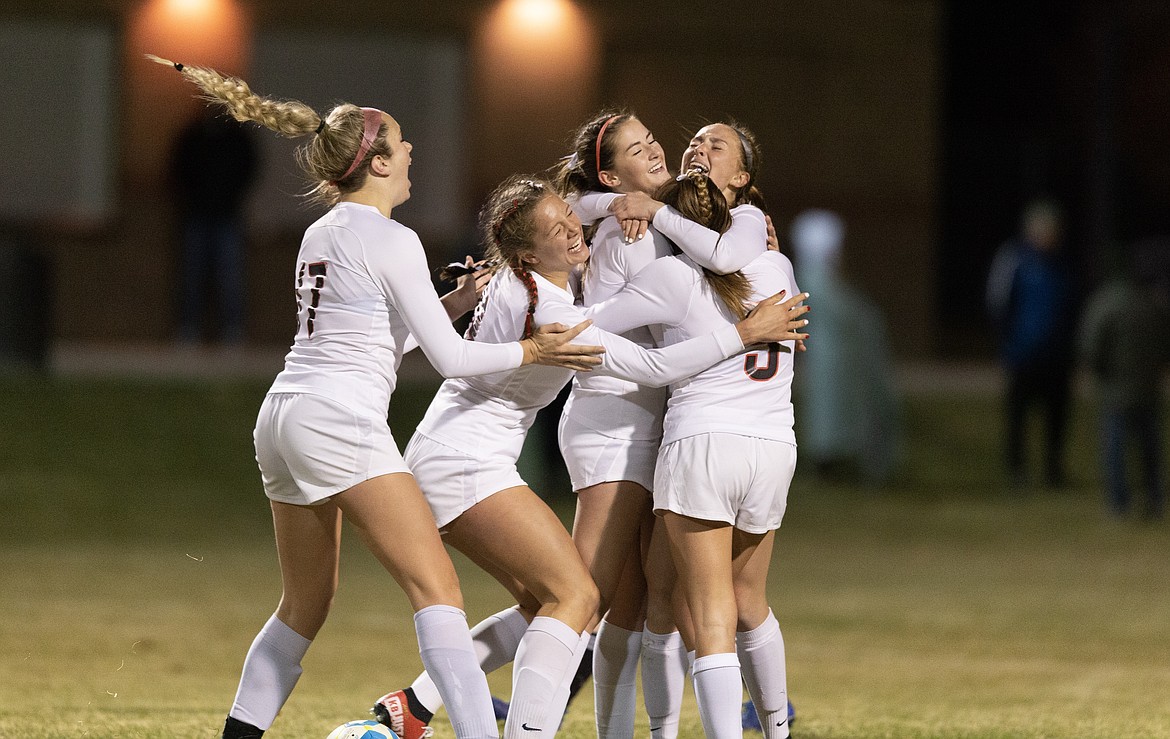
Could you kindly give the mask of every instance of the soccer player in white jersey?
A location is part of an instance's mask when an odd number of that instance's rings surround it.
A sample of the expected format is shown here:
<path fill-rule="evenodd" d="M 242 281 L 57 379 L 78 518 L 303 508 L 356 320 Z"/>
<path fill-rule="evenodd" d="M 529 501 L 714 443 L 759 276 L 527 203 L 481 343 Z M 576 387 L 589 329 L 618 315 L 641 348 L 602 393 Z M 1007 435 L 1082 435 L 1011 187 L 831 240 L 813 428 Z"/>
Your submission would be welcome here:
<path fill-rule="evenodd" d="M 590 265 L 583 283 L 583 304 L 588 307 L 615 294 L 647 264 L 679 247 L 701 266 L 719 275 L 736 271 L 765 251 L 766 243 L 774 240 L 754 181 L 760 161 L 752 133 L 742 128 L 708 126 L 696 133 L 684 154 L 683 165 L 717 163 L 714 174 L 735 204 L 731 224 L 723 234 L 707 229 L 652 198 L 670 177 L 660 173 L 661 148 L 641 122 L 625 112 L 599 115 L 577 132 L 574 155 L 564 160 L 561 181 L 587 219 L 601 219 L 593 239 Z M 610 514 L 641 502 L 648 512 L 651 483 L 636 484 L 630 480 L 652 479 L 664 407 L 662 391 L 625 384 L 611 378 L 578 376 L 561 422 L 561 449 L 576 482 L 588 470 L 600 484 L 587 489 L 578 484 L 578 511 L 573 538 L 592 547 L 601 566 L 591 568 L 605 596 L 606 560 L 628 552 L 628 532 L 609 522 L 633 516 Z M 599 648 L 594 657 L 595 699 L 599 736 L 624 736 L 632 732 L 635 667 L 641 655 L 645 704 L 654 739 L 671 739 L 676 736 L 687 662 L 685 642 L 676 629 L 670 604 L 675 574 L 661 536 L 646 560 L 645 584 L 649 593 L 644 633 L 634 634 L 646 594 L 639 589 L 637 561 L 633 556 L 598 635 Z M 609 212 L 616 205 L 624 214 L 644 217 L 641 236 Z M 627 335 L 648 346 L 653 345 L 647 328 L 639 328 Z M 581 553 L 590 562 L 588 546 Z"/>
<path fill-rule="evenodd" d="M 642 573 L 642 538 L 648 541 L 653 522 L 651 491 L 666 398 L 665 387 L 649 387 L 611 376 L 593 378 L 577 375 L 559 421 L 558 438 L 577 500 L 572 537 L 601 594 L 594 648 L 585 654 L 592 659 L 595 723 L 600 739 L 632 736 L 636 710 L 636 671 L 641 650 L 645 600 L 645 578 Z M 572 155 L 563 160 L 556 179 L 561 194 L 572 200 L 596 192 L 655 192 L 672 178 L 661 145 L 635 115 L 622 111 L 602 111 L 574 133 Z M 648 236 L 628 246 L 615 218 L 605 218 L 597 226 L 590 244 L 590 261 L 581 281 L 582 304 L 586 307 L 615 294 L 647 263 L 671 253 L 671 245 L 651 228 Z M 622 335 L 646 349 L 654 346 L 648 329 L 640 326 Z"/>
<path fill-rule="evenodd" d="M 766 599 L 766 583 L 775 532 L 782 519 L 795 462 L 791 384 L 793 343 L 771 343 L 764 350 L 724 361 L 672 386 L 654 482 L 654 509 L 663 519 L 694 632 L 693 680 L 705 735 L 719 739 L 741 736 L 740 713 L 741 680 L 747 683 L 767 739 L 779 739 L 789 734 L 783 639 Z M 736 320 L 750 303 L 778 289 L 796 291 L 790 262 L 778 252 L 769 251 L 750 262 L 742 272 L 719 276 L 704 270 L 686 255 L 657 260 L 641 271 L 623 292 L 588 311 L 598 325 L 617 331 L 649 322 L 658 344 L 669 346 Z M 700 159 L 665 196 L 678 210 L 718 233 L 731 223 L 725 195 L 706 174 L 712 163 Z"/>
<path fill-rule="evenodd" d="M 409 197 L 411 148 L 393 117 L 379 110 L 340 103 L 323 116 L 298 101 L 279 101 L 255 95 L 242 80 L 225 77 L 210 69 L 151 59 L 174 67 L 237 120 L 256 122 L 290 137 L 314 135 L 297 153 L 318 197 L 333 207 L 306 231 L 294 270 L 299 327 L 292 347 L 261 408 L 254 434 L 257 460 L 271 505 L 283 587 L 280 603 L 249 649 L 236 696 L 221 735 L 226 739 L 261 738 L 289 697 L 301 673 L 301 660 L 325 620 L 336 589 L 342 516 L 349 520 L 374 555 L 401 586 L 413 607 L 422 662 L 434 670 L 458 737 L 482 738 L 499 736 L 485 675 L 479 666 L 466 621 L 456 573 L 435 527 L 427 523 L 427 506 L 389 431 L 387 406 L 405 346 L 415 339 L 441 374 L 452 376 L 498 372 L 537 362 L 580 370 L 597 363 L 598 347 L 565 345 L 585 324 L 559 335 L 539 331 L 521 341 L 490 345 L 463 341 L 450 325 L 451 318 L 466 311 L 456 303 L 474 290 L 460 292 L 445 308 L 431 287 L 423 248 L 413 231 L 391 219 L 391 210 Z"/>
<path fill-rule="evenodd" d="M 497 625 L 523 616 L 499 613 L 482 626 L 494 636 L 484 644 L 483 666 L 489 671 L 515 658 L 512 700 L 505 727 L 505 737 L 556 734 L 563 714 L 570 682 L 587 640 L 586 628 L 597 611 L 598 593 L 568 534 L 548 506 L 528 487 L 516 470 L 516 461 L 537 411 L 549 403 L 572 376 L 572 371 L 534 371 L 522 369 L 444 382 L 407 448 L 406 456 L 446 541 L 498 578 L 516 597 L 521 610 L 536 614 L 527 629 L 499 629 Z M 467 336 L 477 341 L 502 342 L 526 335 L 533 324 L 581 316 L 571 289 L 571 276 L 590 254 L 578 218 L 547 182 L 515 177 L 496 189 L 480 216 L 487 258 L 500 265 L 473 315 Z M 761 302 L 761 308 L 740 322 L 668 348 L 648 350 L 621 337 L 587 329 L 580 337 L 606 348 L 599 372 L 659 385 L 677 381 L 769 337 L 798 337 L 805 307 L 776 295 Z M 391 694 L 409 706 L 426 705 L 427 677 L 421 677 L 410 689 Z M 413 739 L 409 722 L 390 722 L 393 730 L 406 729 L 405 739 Z"/>
<path fill-rule="evenodd" d="M 647 537 L 653 525 L 651 492 L 666 396 L 665 389 L 642 386 L 613 377 L 580 375 L 575 379 L 559 425 L 560 444 L 578 500 L 572 535 L 602 595 L 593 661 L 595 712 L 599 737 L 631 736 L 635 717 L 635 675 L 640 654 L 643 658 L 645 702 L 656 737 L 674 737 L 686 655 L 670 614 L 657 610 L 657 619 L 643 634 L 645 599 L 640 532 Z M 672 243 L 654 226 L 631 244 L 618 220 L 605 212 L 618 195 L 634 193 L 650 197 L 672 179 L 661 145 L 637 117 L 626 111 L 604 111 L 580 127 L 573 137 L 573 154 L 562 161 L 557 182 L 560 191 L 600 220 L 592 239 L 590 262 L 582 281 L 582 304 L 588 307 L 616 294 L 648 263 L 672 253 Z M 695 259 L 716 271 L 733 271 L 765 249 L 765 238 L 744 218 L 715 243 L 677 236 L 693 229 L 694 223 L 668 211 L 659 221 L 689 250 L 694 243 Z M 644 347 L 654 346 L 648 328 L 639 327 L 623 335 Z M 652 590 L 674 579 L 651 572 L 644 575 Z M 732 270 L 727 267 L 728 256 L 741 260 Z"/>

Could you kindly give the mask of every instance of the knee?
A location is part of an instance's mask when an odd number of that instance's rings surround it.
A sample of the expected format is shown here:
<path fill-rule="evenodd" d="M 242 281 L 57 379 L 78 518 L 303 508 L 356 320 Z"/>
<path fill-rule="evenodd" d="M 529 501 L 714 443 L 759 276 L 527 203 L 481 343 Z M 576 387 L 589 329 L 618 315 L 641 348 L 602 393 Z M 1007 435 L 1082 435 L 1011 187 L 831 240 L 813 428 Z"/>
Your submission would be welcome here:
<path fill-rule="evenodd" d="M 449 605 L 463 610 L 463 601 L 459 582 L 456 571 L 452 568 L 437 568 L 428 571 L 426 576 L 403 584 L 403 589 L 415 611 L 434 605 Z"/>
<path fill-rule="evenodd" d="M 601 603 L 601 599 L 599 589 L 593 581 L 589 578 L 579 589 L 579 596 L 581 600 L 581 608 L 591 618 L 596 614 L 600 607 Z"/>
<path fill-rule="evenodd" d="M 743 587 L 735 587 L 735 595 L 737 626 L 737 631 L 751 630 L 760 624 L 767 618 L 770 608 L 764 593 L 751 588 Z"/>
<path fill-rule="evenodd" d="M 586 579 L 568 586 L 556 598 L 558 603 L 566 618 L 566 622 L 572 622 L 573 627 L 583 630 L 595 616 L 600 604 L 600 594 L 598 589 L 591 579 Z"/>
<path fill-rule="evenodd" d="M 735 652 L 736 635 L 736 615 L 729 609 L 717 609 L 709 609 L 700 616 L 696 617 L 693 624 L 695 647 L 700 651 L 708 654 L 718 652 Z"/>
<path fill-rule="evenodd" d="M 313 597 L 292 597 L 287 592 L 283 595 L 276 612 L 277 618 L 299 634 L 311 640 L 315 638 L 319 630 L 324 624 L 331 609 L 334 599 L 335 590 Z"/>

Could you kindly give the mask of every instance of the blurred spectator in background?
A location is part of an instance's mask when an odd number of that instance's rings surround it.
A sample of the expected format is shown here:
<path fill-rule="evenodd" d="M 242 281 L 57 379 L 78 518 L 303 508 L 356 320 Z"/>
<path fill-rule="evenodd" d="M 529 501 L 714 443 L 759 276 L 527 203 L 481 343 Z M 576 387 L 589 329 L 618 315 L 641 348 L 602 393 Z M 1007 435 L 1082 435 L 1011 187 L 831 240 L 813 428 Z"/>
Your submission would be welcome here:
<path fill-rule="evenodd" d="M 209 296 L 215 297 L 214 336 L 225 344 L 239 344 L 245 339 L 245 286 L 243 209 L 258 169 L 256 147 L 250 131 L 235 120 L 204 109 L 179 135 L 173 150 L 170 173 L 174 184 L 181 226 L 179 340 L 185 343 L 196 343 L 201 340 L 208 316 Z"/>
<path fill-rule="evenodd" d="M 1142 268 L 1137 259 L 1140 255 L 1130 252 L 1117 275 L 1094 292 L 1086 307 L 1080 335 L 1080 358 L 1096 381 L 1102 413 L 1101 448 L 1107 504 L 1111 513 L 1118 516 L 1128 513 L 1131 507 L 1126 461 L 1127 451 L 1135 445 L 1139 456 L 1146 497 L 1142 518 L 1155 519 L 1162 516 L 1164 496 L 1164 473 L 1161 434 L 1162 393 L 1161 388 L 1165 368 L 1170 361 L 1170 311 L 1155 289 L 1155 275 Z"/>
<path fill-rule="evenodd" d="M 839 274 L 840 258 L 845 235 L 844 221 L 834 212 L 819 209 L 800 212 L 791 226 L 790 238 L 794 249 L 796 274 L 800 289 L 808 293 L 815 312 L 815 325 L 805 352 L 799 356 L 795 390 L 799 406 L 801 459 L 811 461 L 820 475 L 858 477 L 869 484 L 879 484 L 888 478 L 897 463 L 901 440 L 900 407 L 883 316 L 869 300 L 845 282 Z"/>
<path fill-rule="evenodd" d="M 1074 280 L 1061 252 L 1064 216 L 1055 201 L 1040 199 L 1029 204 L 1023 211 L 1021 236 L 1004 243 L 995 255 L 988 278 L 986 301 L 1000 344 L 1000 358 L 1006 374 L 1006 464 L 1012 485 L 1020 486 L 1027 482 L 1025 464 L 1027 415 L 1030 407 L 1039 402 L 1045 410 L 1046 444 L 1044 462 L 1045 482 L 1052 487 L 1066 484 L 1063 458 L 1074 360 L 1075 299 Z"/>

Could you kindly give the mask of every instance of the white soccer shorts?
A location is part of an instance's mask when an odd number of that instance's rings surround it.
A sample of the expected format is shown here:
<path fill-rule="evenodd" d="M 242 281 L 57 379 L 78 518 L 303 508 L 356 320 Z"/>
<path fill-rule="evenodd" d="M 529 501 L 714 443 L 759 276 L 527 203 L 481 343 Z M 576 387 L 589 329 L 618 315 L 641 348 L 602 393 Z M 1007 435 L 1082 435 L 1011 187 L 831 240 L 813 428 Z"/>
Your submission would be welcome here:
<path fill-rule="evenodd" d="M 385 418 L 363 416 L 338 403 L 320 396 L 302 393 L 269 393 L 261 406 L 254 432 L 256 459 L 261 472 L 265 494 L 274 501 L 300 505 L 314 505 L 361 482 L 385 474 L 411 472 L 399 451 Z"/>
<path fill-rule="evenodd" d="M 578 491 L 600 483 L 627 480 L 638 484 L 652 492 L 654 483 L 654 472 L 659 449 L 659 441 L 621 439 L 606 435 L 563 415 L 558 426 L 559 445 L 569 473 L 573 490 Z"/>
<path fill-rule="evenodd" d="M 779 528 L 785 511 L 788 491 L 795 470 L 796 447 L 790 443 L 728 433 L 707 433 L 682 438 L 663 446 L 659 454 L 655 476 L 654 507 L 656 512 L 669 511 L 697 519 L 726 522 L 747 533 L 761 534 Z"/>
<path fill-rule="evenodd" d="M 432 511 L 436 524 L 440 531 L 477 503 L 502 490 L 527 485 L 516 469 L 516 460 L 509 456 L 493 456 L 486 459 L 477 458 L 438 442 L 420 433 L 415 433 L 406 448 L 405 458 Z"/>

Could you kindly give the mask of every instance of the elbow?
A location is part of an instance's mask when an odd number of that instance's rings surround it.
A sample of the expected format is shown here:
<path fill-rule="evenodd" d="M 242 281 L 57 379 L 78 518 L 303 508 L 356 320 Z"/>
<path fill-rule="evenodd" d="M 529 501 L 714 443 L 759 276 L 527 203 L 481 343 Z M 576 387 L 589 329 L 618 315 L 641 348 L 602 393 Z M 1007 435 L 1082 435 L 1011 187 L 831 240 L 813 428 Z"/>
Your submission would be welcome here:
<path fill-rule="evenodd" d="M 652 375 L 652 376 L 638 380 L 639 384 L 653 388 L 659 388 L 666 387 L 673 383 L 678 381 L 681 377 Z"/>
<path fill-rule="evenodd" d="M 447 379 L 460 378 L 468 375 L 468 363 L 460 361 L 458 358 L 451 356 L 433 356 L 428 354 L 427 359 L 438 374 Z"/>

